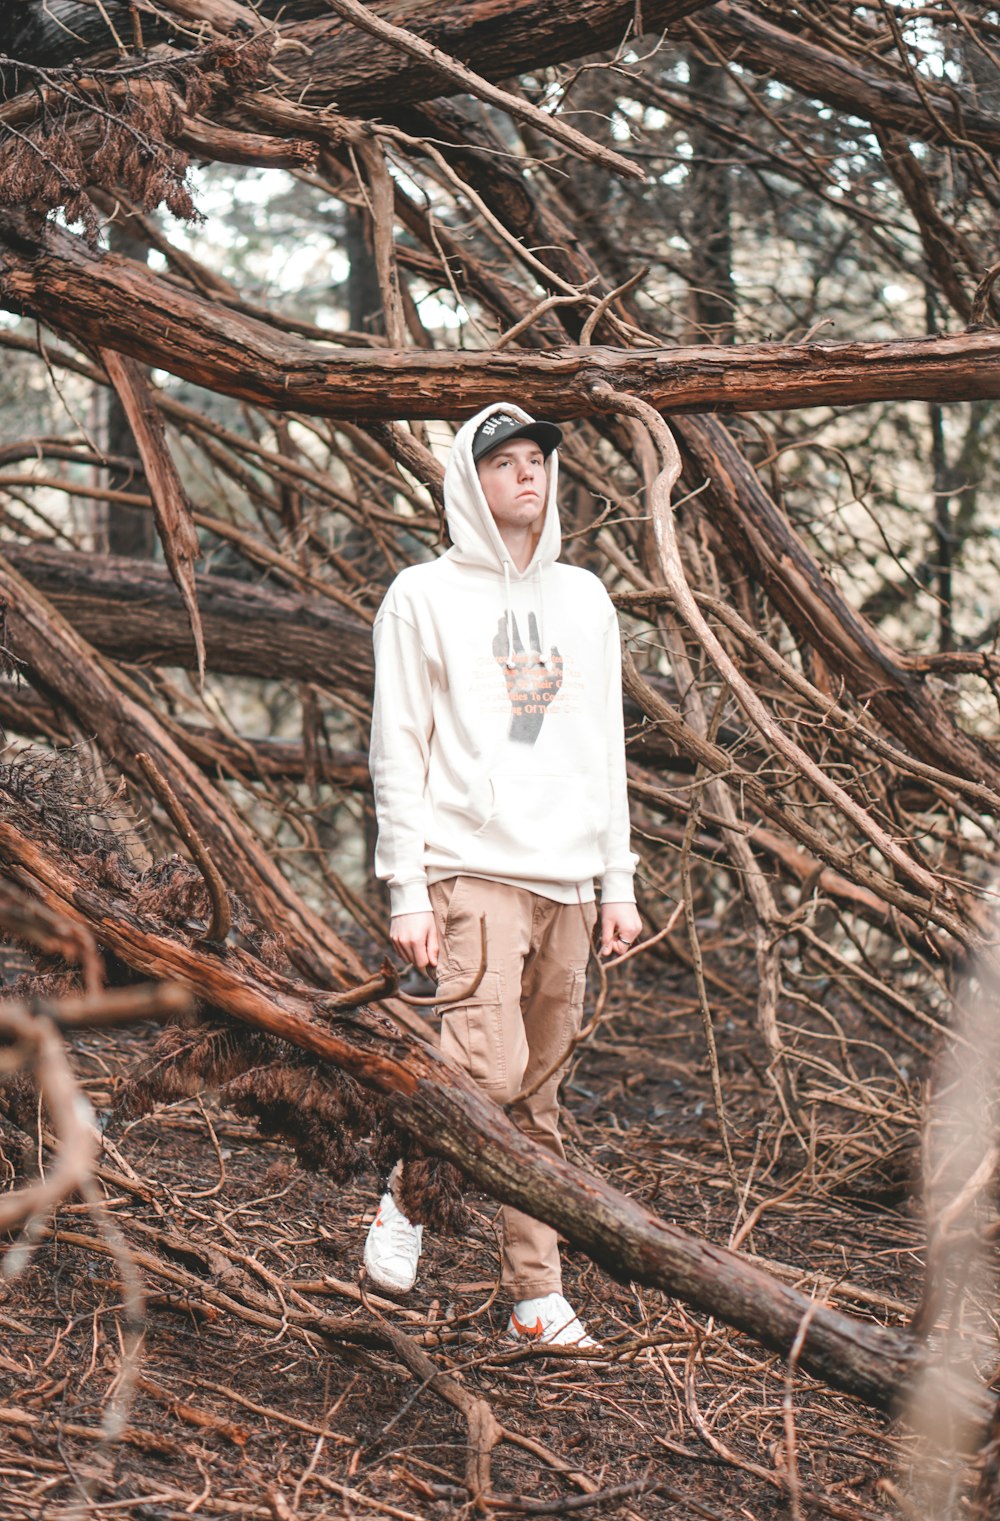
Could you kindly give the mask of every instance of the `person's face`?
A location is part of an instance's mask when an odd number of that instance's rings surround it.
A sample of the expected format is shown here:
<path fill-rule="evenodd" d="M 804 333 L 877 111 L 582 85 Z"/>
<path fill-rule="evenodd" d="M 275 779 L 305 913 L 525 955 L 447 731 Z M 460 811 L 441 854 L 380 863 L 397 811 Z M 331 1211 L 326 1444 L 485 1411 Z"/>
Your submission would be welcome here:
<path fill-rule="evenodd" d="M 547 478 L 545 459 L 541 447 L 529 438 L 514 438 L 491 451 L 477 465 L 478 476 L 491 514 L 500 530 L 531 530 L 538 526 L 546 510 Z"/>

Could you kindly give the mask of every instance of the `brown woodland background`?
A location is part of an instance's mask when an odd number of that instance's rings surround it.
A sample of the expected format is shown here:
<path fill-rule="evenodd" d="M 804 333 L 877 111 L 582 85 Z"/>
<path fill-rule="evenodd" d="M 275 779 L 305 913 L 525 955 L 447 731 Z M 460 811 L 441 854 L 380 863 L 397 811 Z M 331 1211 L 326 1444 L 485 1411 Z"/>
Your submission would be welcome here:
<path fill-rule="evenodd" d="M 998 959 L 994 909 L 1000 836 L 998 541 L 1000 10 L 971 0 L 744 0 L 540 0 L 32 1 L 0 6 L 0 656 L 0 875 L 4 1288 L 0 1452 L 15 1514 L 437 1515 L 454 1513 L 991 1517 L 997 1513 L 996 1122 Z M 505 397 L 569 424 L 561 465 L 565 556 L 603 576 L 619 608 L 643 948 L 593 977 L 589 1027 L 569 1080 L 572 1163 L 545 1158 L 438 1056 L 424 988 L 387 964 L 385 902 L 370 874 L 373 823 L 366 757 L 374 612 L 396 571 L 443 549 L 442 462 L 457 423 Z M 600 1354 L 543 1359 L 504 1349 L 491 1294 L 490 1200 L 521 1203 L 566 1233 L 577 1295 L 604 1324 Z M 365 1211 L 394 1156 L 408 1157 L 408 1206 L 440 1240 L 435 1276 L 401 1307 L 370 1298 L 355 1277 Z"/>

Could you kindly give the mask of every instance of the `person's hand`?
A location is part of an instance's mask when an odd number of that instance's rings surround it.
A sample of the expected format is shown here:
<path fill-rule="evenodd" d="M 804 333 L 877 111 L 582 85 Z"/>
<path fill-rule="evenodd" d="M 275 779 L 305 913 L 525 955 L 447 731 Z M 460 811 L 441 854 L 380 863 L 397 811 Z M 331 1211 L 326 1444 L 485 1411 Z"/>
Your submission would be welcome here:
<path fill-rule="evenodd" d="M 390 940 L 399 956 L 422 972 L 426 972 L 428 968 L 438 966 L 439 945 L 434 916 L 431 910 L 394 916 L 390 923 Z"/>
<path fill-rule="evenodd" d="M 603 957 L 623 954 L 638 938 L 641 932 L 641 919 L 634 903 L 629 902 L 605 903 L 601 905 L 601 942 L 599 954 Z"/>

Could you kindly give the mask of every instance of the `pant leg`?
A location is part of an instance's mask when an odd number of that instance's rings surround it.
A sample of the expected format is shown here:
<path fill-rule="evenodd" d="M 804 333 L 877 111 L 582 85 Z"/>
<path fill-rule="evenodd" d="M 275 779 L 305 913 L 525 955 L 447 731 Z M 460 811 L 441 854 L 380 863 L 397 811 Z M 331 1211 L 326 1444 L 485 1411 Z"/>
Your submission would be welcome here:
<path fill-rule="evenodd" d="M 439 943 L 437 984 L 442 1003 L 470 985 L 482 962 L 481 916 L 487 923 L 487 968 L 471 996 L 448 1005 L 442 1010 L 441 1053 L 464 1070 L 489 1097 L 502 1106 L 521 1089 L 528 1053 L 520 1007 L 521 970 L 530 945 L 531 893 L 472 877 L 458 875 L 428 885 Z M 401 1162 L 393 1167 L 387 1186 L 398 1202 Z"/>
<path fill-rule="evenodd" d="M 522 1087 L 529 1087 L 563 1055 L 580 1028 L 592 932 L 596 917 L 595 903 L 564 905 L 534 895 L 531 943 L 522 973 L 521 1007 L 528 1052 Z M 561 1268 L 556 1230 L 509 1206 L 503 1208 L 503 1282 L 517 1301 L 561 1290 Z M 562 1065 L 535 1093 L 515 1106 L 511 1113 L 520 1130 L 560 1158 L 565 1154 L 558 1126 L 558 1088 L 566 1067 Z"/>
<path fill-rule="evenodd" d="M 481 961 L 480 915 L 487 920 L 487 970 L 473 996 L 442 1011 L 441 1051 L 466 1071 L 495 1102 L 505 1105 L 560 1057 L 579 1028 L 592 929 L 596 918 L 595 904 L 561 905 L 522 889 L 469 877 L 455 877 L 431 885 L 430 892 L 441 948 L 437 983 L 443 1000 L 469 983 Z M 503 1286 L 516 1301 L 562 1290 L 557 1232 L 508 1205 L 501 1209 Z M 564 1155 L 558 1128 L 559 1070 L 530 1098 L 517 1105 L 512 1114 L 520 1129 L 558 1156 Z"/>
<path fill-rule="evenodd" d="M 530 947 L 532 894 L 528 891 L 468 876 L 457 876 L 431 885 L 430 893 L 441 949 L 438 970 L 438 991 L 445 1001 L 471 982 L 481 962 L 481 917 L 485 915 L 487 932 L 487 969 L 474 993 L 459 1003 L 449 1005 L 442 1010 L 441 1051 L 467 1072 L 484 1092 L 502 1106 L 521 1089 L 528 1055 L 520 998 L 522 968 Z"/>

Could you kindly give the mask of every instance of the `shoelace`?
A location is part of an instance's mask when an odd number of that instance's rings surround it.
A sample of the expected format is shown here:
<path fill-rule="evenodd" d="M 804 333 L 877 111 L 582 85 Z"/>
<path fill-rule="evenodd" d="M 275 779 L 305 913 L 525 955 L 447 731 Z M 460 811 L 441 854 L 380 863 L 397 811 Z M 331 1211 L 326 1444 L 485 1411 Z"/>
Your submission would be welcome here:
<path fill-rule="evenodd" d="M 416 1244 L 416 1229 L 399 1214 L 395 1214 L 388 1220 L 380 1214 L 380 1227 L 386 1231 L 389 1244 L 393 1249 L 405 1253 L 411 1252 Z"/>

